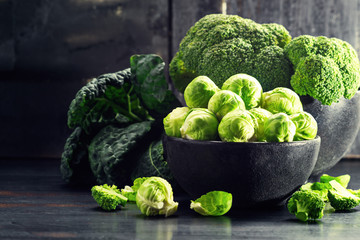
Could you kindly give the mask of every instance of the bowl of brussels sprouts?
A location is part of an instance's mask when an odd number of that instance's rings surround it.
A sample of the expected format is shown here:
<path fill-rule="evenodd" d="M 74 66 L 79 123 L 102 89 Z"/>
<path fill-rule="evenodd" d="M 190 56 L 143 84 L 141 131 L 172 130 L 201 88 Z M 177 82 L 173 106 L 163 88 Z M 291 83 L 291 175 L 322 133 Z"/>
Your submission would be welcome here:
<path fill-rule="evenodd" d="M 316 163 L 320 147 L 320 138 L 317 134 L 317 122 L 311 114 L 303 110 L 303 105 L 298 95 L 291 89 L 280 87 L 264 93 L 260 84 L 256 79 L 246 74 L 237 74 L 226 80 L 220 90 L 207 76 L 200 76 L 191 81 L 184 91 L 184 98 L 187 106 L 177 108 L 170 112 L 163 120 L 165 133 L 163 139 L 165 157 L 174 177 L 182 188 L 194 198 L 198 197 L 207 192 L 217 190 L 233 193 L 233 203 L 235 207 L 245 207 L 263 205 L 274 205 L 281 204 L 309 178 Z"/>

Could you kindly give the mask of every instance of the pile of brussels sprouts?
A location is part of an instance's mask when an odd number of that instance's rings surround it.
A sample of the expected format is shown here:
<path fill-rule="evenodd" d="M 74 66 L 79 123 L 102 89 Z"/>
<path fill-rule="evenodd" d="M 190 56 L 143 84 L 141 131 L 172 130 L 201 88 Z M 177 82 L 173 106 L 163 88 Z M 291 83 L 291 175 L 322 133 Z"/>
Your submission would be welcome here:
<path fill-rule="evenodd" d="M 246 74 L 237 74 L 232 76 L 224 82 L 221 90 L 208 76 L 199 76 L 192 80 L 186 88 L 184 92 L 184 97 L 187 107 L 179 107 L 172 110 L 163 120 L 165 132 L 167 136 L 196 140 L 214 141 L 219 140 L 227 142 L 288 142 L 313 139 L 317 136 L 317 123 L 311 114 L 304 111 L 299 96 L 289 88 L 279 87 L 267 92 L 263 92 L 262 87 L 258 80 L 251 76 Z"/>

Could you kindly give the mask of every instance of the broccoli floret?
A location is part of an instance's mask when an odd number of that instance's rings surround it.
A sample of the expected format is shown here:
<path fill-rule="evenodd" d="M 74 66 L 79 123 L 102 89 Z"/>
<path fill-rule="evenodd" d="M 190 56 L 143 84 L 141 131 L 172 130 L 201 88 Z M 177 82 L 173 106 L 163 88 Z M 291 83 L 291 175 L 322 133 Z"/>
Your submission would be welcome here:
<path fill-rule="evenodd" d="M 339 183 L 335 180 L 329 181 L 330 185 L 331 183 L 332 189 L 328 191 L 328 196 L 330 203 L 330 204 L 335 210 L 339 210 L 343 211 L 345 210 L 349 210 L 355 207 L 360 204 L 360 198 L 356 196 L 350 192 Z"/>
<path fill-rule="evenodd" d="M 329 38 L 322 36 L 316 37 L 307 35 L 303 35 L 293 39 L 284 49 L 286 54 L 294 66 L 295 73 L 291 78 L 291 86 L 299 95 L 308 95 L 318 100 L 323 104 L 330 105 L 335 102 L 338 102 L 342 96 L 348 99 L 352 98 L 360 86 L 360 62 L 354 48 L 348 43 L 336 38 Z"/>
<path fill-rule="evenodd" d="M 116 209 L 118 205 L 125 206 L 128 199 L 122 195 L 121 194 L 119 189 L 114 185 L 110 186 L 106 184 L 102 185 L 93 186 L 91 190 L 94 200 L 98 203 L 101 208 L 107 211 L 111 211 Z"/>
<path fill-rule="evenodd" d="M 278 24 L 259 24 L 251 20 L 234 15 L 215 14 L 211 14 L 202 18 L 191 27 L 181 42 L 178 51 L 171 62 L 169 72 L 175 86 L 179 91 L 183 92 L 188 83 L 197 76 L 202 75 L 206 75 L 216 83 L 220 89 L 224 81 L 234 74 L 243 73 L 253 75 L 258 79 L 262 86 L 264 91 L 269 91 L 276 87 L 288 87 L 292 73 L 292 65 L 285 55 L 283 48 L 291 40 L 291 36 L 283 26 Z M 275 70 L 273 74 L 268 75 L 270 69 Z"/>
<path fill-rule="evenodd" d="M 351 189 L 347 189 L 349 192 L 356 196 L 360 198 L 360 189 L 356 190 Z"/>
<path fill-rule="evenodd" d="M 288 202 L 287 207 L 290 213 L 294 214 L 299 220 L 304 221 L 320 219 L 323 217 L 326 204 L 325 203 L 320 195 L 314 191 L 303 190 L 299 190 L 294 193 Z"/>

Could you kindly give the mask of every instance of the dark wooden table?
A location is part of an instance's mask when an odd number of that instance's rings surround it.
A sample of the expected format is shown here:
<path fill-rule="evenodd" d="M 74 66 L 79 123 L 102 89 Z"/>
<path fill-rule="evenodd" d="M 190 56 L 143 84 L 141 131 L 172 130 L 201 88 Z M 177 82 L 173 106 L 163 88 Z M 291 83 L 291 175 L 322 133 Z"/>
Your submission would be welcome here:
<path fill-rule="evenodd" d="M 304 223 L 297 221 L 283 206 L 277 209 L 232 211 L 221 217 L 202 217 L 189 209 L 189 199 L 183 193 L 175 196 L 175 200 L 179 202 L 179 209 L 175 216 L 166 218 L 160 217 L 150 218 L 142 216 L 135 204 L 130 204 L 118 211 L 112 212 L 105 212 L 98 208 L 91 196 L 89 189 L 71 189 L 62 182 L 59 172 L 59 160 L 49 159 L 1 159 L 0 164 L 0 239 L 148 239 L 155 240 L 190 239 L 287 239 L 360 239 L 360 206 L 349 212 L 327 212 L 321 221 L 310 223 Z M 355 189 L 360 188 L 360 160 L 344 159 L 334 168 L 327 173 L 337 175 L 348 173 L 352 176 L 349 187 Z"/>

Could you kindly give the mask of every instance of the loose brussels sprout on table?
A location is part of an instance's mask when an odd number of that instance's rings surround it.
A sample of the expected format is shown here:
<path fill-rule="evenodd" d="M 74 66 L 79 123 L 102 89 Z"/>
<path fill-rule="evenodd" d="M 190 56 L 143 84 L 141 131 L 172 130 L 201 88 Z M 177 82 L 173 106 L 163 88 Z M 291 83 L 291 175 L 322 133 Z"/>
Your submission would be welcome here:
<path fill-rule="evenodd" d="M 165 215 L 165 217 L 169 216 L 175 213 L 178 207 L 178 202 L 173 201 L 173 194 L 171 185 L 164 179 L 159 177 L 150 177 L 144 181 L 141 185 L 137 191 L 136 198 L 136 203 L 141 212 L 145 215 L 148 216 Z"/>
<path fill-rule="evenodd" d="M 216 140 L 218 135 L 218 122 L 217 118 L 214 113 L 213 113 L 207 109 L 203 108 L 195 108 L 189 113 L 180 129 L 181 135 L 183 138 L 195 140 Z"/>
<path fill-rule="evenodd" d="M 231 142 L 247 142 L 253 139 L 255 134 L 255 127 L 253 119 L 248 111 L 244 110 L 236 110 L 227 114 L 222 120 L 219 125 L 218 131 L 220 137 L 222 141 Z"/>
<path fill-rule="evenodd" d="M 261 85 L 257 79 L 247 74 L 237 74 L 232 76 L 224 82 L 222 86 L 222 90 L 229 90 L 235 93 L 241 97 L 245 104 L 247 110 L 261 106 L 260 105 L 263 91 Z"/>
<path fill-rule="evenodd" d="M 220 121 L 226 114 L 234 110 L 239 109 L 244 109 L 245 111 L 245 106 L 244 102 L 239 95 L 231 91 L 225 90 L 220 90 L 211 97 L 208 103 L 208 109 L 214 113 Z"/>
<path fill-rule="evenodd" d="M 302 103 L 299 97 L 295 92 L 290 89 L 282 87 L 279 87 L 264 93 L 263 95 L 262 104 L 262 108 L 264 108 L 269 111 L 275 114 L 276 113 L 285 113 L 289 115 L 304 111 L 303 110 L 303 108 Z"/>
<path fill-rule="evenodd" d="M 211 97 L 218 91 L 220 90 L 214 82 L 209 78 L 205 76 L 200 76 L 198 77 L 197 77 L 192 81 L 190 83 L 186 88 L 184 92 L 184 98 L 186 103 L 188 107 L 193 108 L 205 108 L 208 106 L 208 102 Z"/>

